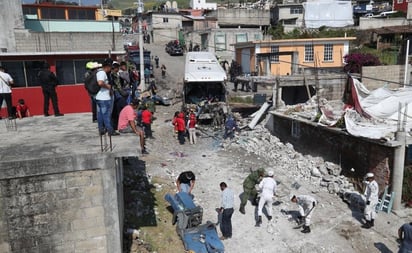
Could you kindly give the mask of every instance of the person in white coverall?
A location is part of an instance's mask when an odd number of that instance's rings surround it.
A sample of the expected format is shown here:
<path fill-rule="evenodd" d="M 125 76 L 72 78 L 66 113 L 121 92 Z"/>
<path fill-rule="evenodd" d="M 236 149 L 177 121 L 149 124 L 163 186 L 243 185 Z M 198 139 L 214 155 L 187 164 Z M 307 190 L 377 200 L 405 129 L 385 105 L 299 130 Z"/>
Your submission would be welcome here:
<path fill-rule="evenodd" d="M 277 185 L 275 180 L 273 179 L 274 173 L 273 171 L 269 171 L 267 177 L 263 178 L 261 182 L 259 184 L 259 189 L 261 190 L 261 194 L 258 206 L 258 221 L 256 225 L 260 226 L 262 222 L 262 211 L 264 206 L 266 205 L 266 209 L 268 216 L 268 218 L 269 222 L 272 218 L 272 209 L 273 197 L 275 194 Z"/>
<path fill-rule="evenodd" d="M 304 218 L 304 224 L 303 228 L 302 233 L 309 233 L 311 232 L 310 228 L 311 220 L 312 215 L 317 204 L 317 202 L 315 198 L 309 195 L 294 195 L 291 199 L 291 201 L 298 204 L 300 217 L 299 215 L 299 220 L 303 220 Z"/>
<path fill-rule="evenodd" d="M 366 206 L 364 210 L 364 214 L 366 222 L 366 223 L 362 225 L 362 227 L 368 229 L 374 226 L 374 221 L 376 217 L 376 206 L 378 202 L 379 194 L 379 187 L 377 183 L 374 179 L 374 174 L 372 173 L 367 173 L 366 175 L 366 179 L 364 182 L 366 185 L 365 193 L 364 194 L 366 202 Z"/>

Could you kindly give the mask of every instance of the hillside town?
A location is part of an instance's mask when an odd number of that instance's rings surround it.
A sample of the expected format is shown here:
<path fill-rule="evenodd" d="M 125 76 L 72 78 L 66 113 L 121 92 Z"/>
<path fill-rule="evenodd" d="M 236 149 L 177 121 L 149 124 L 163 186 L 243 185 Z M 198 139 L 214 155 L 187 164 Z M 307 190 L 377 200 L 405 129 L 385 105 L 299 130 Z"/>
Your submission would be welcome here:
<path fill-rule="evenodd" d="M 175 253 L 294 252 L 382 252 L 412 252 L 412 145 L 411 130 L 412 103 L 410 43 L 412 8 L 407 1 L 299 1 L 295 0 L 246 2 L 193 0 L 187 2 L 171 1 L 84 0 L 79 1 L 31 0 L 12 1 L 0 0 L 0 18 L 3 28 L 0 38 L 0 239 L 0 253 L 42 252 Z"/>

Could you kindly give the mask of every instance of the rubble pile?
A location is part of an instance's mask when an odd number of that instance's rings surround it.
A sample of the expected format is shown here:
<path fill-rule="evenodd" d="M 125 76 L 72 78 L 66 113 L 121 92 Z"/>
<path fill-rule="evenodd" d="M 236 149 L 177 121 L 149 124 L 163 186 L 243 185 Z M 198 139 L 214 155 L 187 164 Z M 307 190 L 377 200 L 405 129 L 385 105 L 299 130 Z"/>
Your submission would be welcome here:
<path fill-rule="evenodd" d="M 342 170 L 340 166 L 331 162 L 324 161 L 322 157 L 313 157 L 309 155 L 303 155 L 294 150 L 293 145 L 289 143 L 283 144 L 277 137 L 272 135 L 265 127 L 259 125 L 252 131 L 243 131 L 237 136 L 235 141 L 230 144 L 231 147 L 238 147 L 265 159 L 267 163 L 273 165 L 275 172 L 287 175 L 298 182 L 306 181 L 313 186 L 313 192 L 326 191 L 332 194 L 342 194 L 348 191 L 354 191 L 354 187 L 345 176 L 340 175 Z"/>

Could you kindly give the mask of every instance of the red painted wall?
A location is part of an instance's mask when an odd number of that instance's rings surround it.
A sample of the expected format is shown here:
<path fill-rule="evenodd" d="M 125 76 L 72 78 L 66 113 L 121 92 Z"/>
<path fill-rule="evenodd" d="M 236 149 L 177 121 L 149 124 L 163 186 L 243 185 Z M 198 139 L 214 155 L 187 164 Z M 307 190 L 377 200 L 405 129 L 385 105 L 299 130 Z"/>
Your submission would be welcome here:
<path fill-rule="evenodd" d="M 76 85 L 61 85 L 56 88 L 57 91 L 58 101 L 60 112 L 64 114 L 68 113 L 91 112 L 90 99 L 86 90 L 85 89 L 83 84 L 78 84 Z M 21 98 L 23 98 L 28 106 L 32 115 L 43 115 L 43 96 L 41 87 L 16 88 L 12 88 L 12 100 L 13 106 L 17 105 L 17 101 Z M 6 117 L 7 113 L 6 108 L 2 108 L 1 113 L 1 117 Z M 50 100 L 49 114 L 53 115 L 54 113 L 52 105 Z"/>

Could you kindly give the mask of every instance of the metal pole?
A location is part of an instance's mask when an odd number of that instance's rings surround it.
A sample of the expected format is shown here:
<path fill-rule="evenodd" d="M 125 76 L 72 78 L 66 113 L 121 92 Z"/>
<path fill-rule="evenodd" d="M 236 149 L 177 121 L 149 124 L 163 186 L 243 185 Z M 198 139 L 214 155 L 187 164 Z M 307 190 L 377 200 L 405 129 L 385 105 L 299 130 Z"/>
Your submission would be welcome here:
<path fill-rule="evenodd" d="M 139 0 L 138 3 L 138 7 L 137 11 L 138 19 L 139 25 L 138 23 L 139 33 L 139 48 L 140 68 L 140 87 L 141 91 L 144 91 L 145 89 L 144 67 L 144 57 L 143 40 L 142 21 L 142 15 L 144 6 L 141 0 Z"/>
<path fill-rule="evenodd" d="M 410 42 L 408 38 L 407 43 L 405 57 L 405 65 L 404 82 L 404 87 L 408 84 L 410 83 L 408 81 L 407 83 L 408 70 L 409 54 L 409 44 Z"/>

